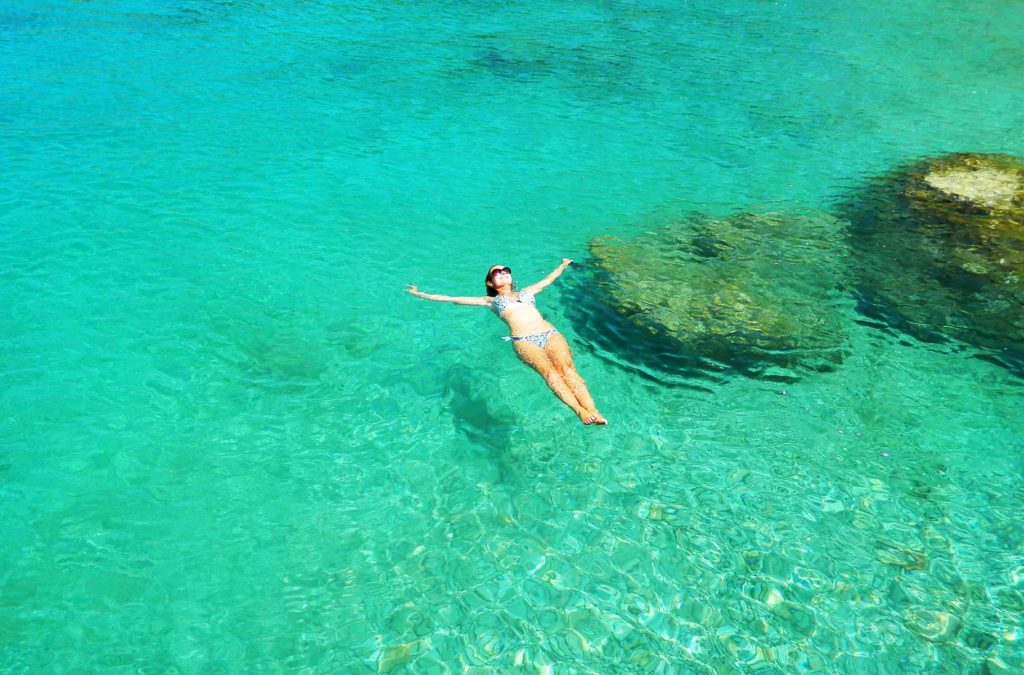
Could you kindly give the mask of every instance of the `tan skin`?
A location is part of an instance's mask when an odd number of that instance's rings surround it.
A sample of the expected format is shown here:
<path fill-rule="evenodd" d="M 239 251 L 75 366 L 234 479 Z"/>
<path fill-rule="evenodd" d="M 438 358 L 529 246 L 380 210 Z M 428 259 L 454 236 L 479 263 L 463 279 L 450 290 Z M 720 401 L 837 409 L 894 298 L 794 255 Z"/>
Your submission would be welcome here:
<path fill-rule="evenodd" d="M 524 340 L 514 341 L 513 346 L 519 358 L 539 373 L 555 395 L 577 415 L 584 424 L 607 424 L 607 420 L 598 412 L 584 381 L 576 370 L 568 343 L 560 333 L 551 333 L 543 348 Z M 554 329 L 533 305 L 514 303 L 509 305 L 500 316 L 508 325 L 512 336 L 536 335 Z M 462 305 L 492 307 L 495 298 L 490 296 L 450 296 L 424 293 L 411 284 L 406 290 L 413 295 L 425 299 Z M 514 300 L 519 295 L 513 291 L 512 276 L 508 271 L 496 271 L 505 269 L 504 265 L 493 265 L 488 272 L 486 285 L 498 294 Z M 538 294 L 555 281 L 573 261 L 564 258 L 556 269 L 541 280 L 519 291 Z"/>

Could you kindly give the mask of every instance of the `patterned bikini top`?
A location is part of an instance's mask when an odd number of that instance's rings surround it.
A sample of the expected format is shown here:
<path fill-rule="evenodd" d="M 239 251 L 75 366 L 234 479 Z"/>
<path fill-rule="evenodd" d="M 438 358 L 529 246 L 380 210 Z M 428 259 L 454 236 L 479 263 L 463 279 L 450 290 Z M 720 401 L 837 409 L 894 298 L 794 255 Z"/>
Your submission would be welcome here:
<path fill-rule="evenodd" d="M 534 294 L 525 290 L 518 293 L 515 297 L 503 295 L 498 295 L 494 297 L 491 307 L 499 316 L 504 312 L 506 308 L 514 304 L 522 304 L 535 306 L 536 302 Z"/>

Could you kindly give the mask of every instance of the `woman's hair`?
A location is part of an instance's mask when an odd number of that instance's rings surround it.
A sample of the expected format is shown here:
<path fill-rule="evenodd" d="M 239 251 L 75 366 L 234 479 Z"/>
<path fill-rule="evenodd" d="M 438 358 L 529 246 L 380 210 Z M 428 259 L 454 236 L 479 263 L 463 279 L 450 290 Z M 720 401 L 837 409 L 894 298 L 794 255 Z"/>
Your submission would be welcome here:
<path fill-rule="evenodd" d="M 492 271 L 499 266 L 493 265 L 489 267 L 485 278 L 485 285 L 486 291 L 488 296 L 494 297 L 498 294 L 495 288 L 491 284 Z"/>

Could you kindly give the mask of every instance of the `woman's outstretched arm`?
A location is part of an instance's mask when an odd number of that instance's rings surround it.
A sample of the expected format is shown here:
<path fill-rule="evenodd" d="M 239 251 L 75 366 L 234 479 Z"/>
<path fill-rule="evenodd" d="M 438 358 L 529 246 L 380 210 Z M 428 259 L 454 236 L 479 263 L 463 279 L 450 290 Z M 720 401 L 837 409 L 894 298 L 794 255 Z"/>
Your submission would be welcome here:
<path fill-rule="evenodd" d="M 443 302 L 448 302 L 461 305 L 484 306 L 490 306 L 492 301 L 491 297 L 485 296 L 463 296 L 459 297 L 425 293 L 421 291 L 414 285 L 409 285 L 405 290 L 415 296 L 429 300 Z"/>
<path fill-rule="evenodd" d="M 524 288 L 523 291 L 528 291 L 534 294 L 538 293 L 555 281 L 573 261 L 571 259 L 563 258 L 561 263 L 555 270 L 539 281 Z"/>

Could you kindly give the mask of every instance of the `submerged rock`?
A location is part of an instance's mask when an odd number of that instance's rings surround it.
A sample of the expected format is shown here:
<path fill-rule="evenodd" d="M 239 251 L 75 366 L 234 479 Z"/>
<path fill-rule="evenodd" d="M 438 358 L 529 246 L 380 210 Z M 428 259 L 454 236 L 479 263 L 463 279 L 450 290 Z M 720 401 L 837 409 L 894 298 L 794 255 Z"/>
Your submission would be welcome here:
<path fill-rule="evenodd" d="M 1024 159 L 1004 155 L 954 154 L 921 162 L 883 177 L 842 206 L 842 212 L 851 222 L 851 247 L 857 260 L 857 288 L 863 313 L 919 338 L 932 341 L 959 340 L 985 349 L 984 355 L 1024 373 Z"/>
<path fill-rule="evenodd" d="M 902 546 L 897 543 L 879 540 L 876 544 L 875 554 L 879 562 L 890 565 L 909 571 L 928 569 L 928 557 L 926 553 L 906 546 Z"/>
<path fill-rule="evenodd" d="M 934 643 L 947 643 L 955 640 L 962 627 L 962 622 L 960 618 L 950 612 L 919 607 L 915 607 L 905 611 L 904 616 L 907 627 L 920 637 Z"/>
<path fill-rule="evenodd" d="M 449 368 L 445 378 L 445 399 L 456 429 L 460 431 L 471 441 L 491 449 L 499 451 L 509 447 L 511 442 L 508 425 L 494 405 L 494 397 L 489 393 L 500 389 L 500 384 L 495 376 L 486 373 L 482 373 L 457 363 Z"/>
<path fill-rule="evenodd" d="M 907 189 L 909 205 L 916 219 L 930 234 L 950 241 L 951 264 L 974 274 L 984 275 L 997 284 L 1019 287 L 1024 269 L 1024 160 L 1002 155 L 969 155 L 959 154 L 926 162 L 919 173 L 910 174 Z"/>
<path fill-rule="evenodd" d="M 598 294 L 614 311 L 618 326 L 605 324 L 600 331 L 622 333 L 617 349 L 629 360 L 645 360 L 634 348 L 636 340 L 630 331 L 649 337 L 648 353 L 653 349 L 662 367 L 698 362 L 719 370 L 734 369 L 749 375 L 793 380 L 801 369 L 830 370 L 842 362 L 846 338 L 839 291 L 846 279 L 846 255 L 841 223 L 825 213 L 739 214 L 722 219 L 691 215 L 626 241 L 605 236 L 592 241 L 589 247 L 599 271 L 596 277 Z"/>
<path fill-rule="evenodd" d="M 470 61 L 472 65 L 482 68 L 499 77 L 511 79 L 521 79 L 530 80 L 550 74 L 552 66 L 543 58 L 518 58 L 501 51 L 494 47 L 487 47 L 479 52 L 476 59 Z"/>
<path fill-rule="evenodd" d="M 1007 155 L 956 154 L 924 162 L 918 172 L 911 174 L 907 192 L 915 206 L 932 212 L 933 217 L 944 218 L 969 228 L 988 227 L 1008 233 L 1015 231 L 1018 237 L 1024 235 L 1022 216 L 1024 216 L 1024 160 Z"/>

